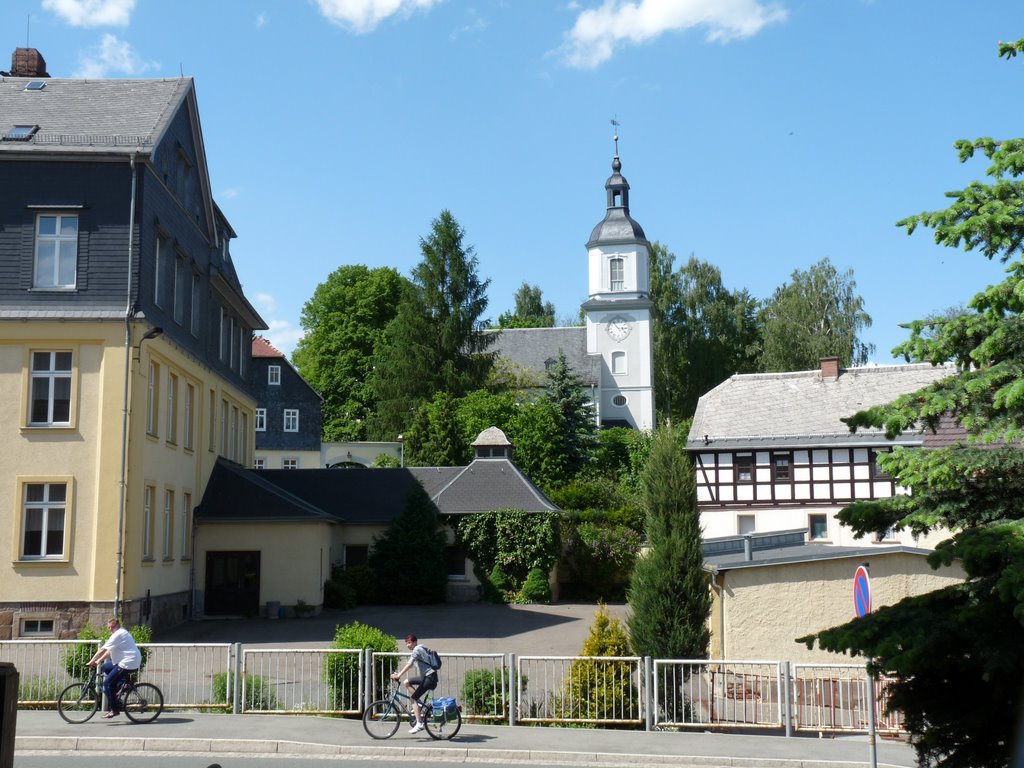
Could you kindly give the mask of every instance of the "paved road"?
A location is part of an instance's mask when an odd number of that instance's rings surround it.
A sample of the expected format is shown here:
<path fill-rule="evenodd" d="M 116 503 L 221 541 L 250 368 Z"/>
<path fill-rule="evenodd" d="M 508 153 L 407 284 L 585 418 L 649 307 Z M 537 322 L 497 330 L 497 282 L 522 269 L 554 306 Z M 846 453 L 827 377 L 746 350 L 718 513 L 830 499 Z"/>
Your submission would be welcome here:
<path fill-rule="evenodd" d="M 369 606 L 346 610 L 328 610 L 315 617 L 280 619 L 232 619 L 189 622 L 157 636 L 155 642 L 185 642 L 208 643 L 235 642 L 277 647 L 325 648 L 333 637 L 336 627 L 357 621 L 402 638 L 413 632 L 427 645 L 443 652 L 488 653 L 516 653 L 520 655 L 578 655 L 589 633 L 597 608 L 594 604 L 570 604 L 513 606 L 482 603 L 456 603 L 424 606 Z M 621 604 L 607 606 L 611 616 L 625 620 L 628 608 Z"/>
<path fill-rule="evenodd" d="M 600 729 L 487 726 L 466 722 L 456 738 L 448 742 L 435 742 L 422 734 L 409 735 L 404 727 L 389 741 L 373 741 L 365 734 L 361 721 L 308 716 L 266 715 L 210 715 L 166 713 L 149 725 L 135 725 L 122 718 L 107 721 L 97 718 L 83 725 L 68 725 L 53 711 L 18 711 L 16 746 L 19 755 L 45 750 L 59 752 L 186 752 L 201 758 L 187 765 L 206 765 L 224 756 L 249 756 L 404 759 L 409 757 L 458 762 L 529 762 L 536 765 L 563 762 L 590 765 L 744 766 L 748 768 L 860 768 L 870 763 L 866 736 L 831 739 L 694 732 L 663 732 L 617 731 Z M 912 768 L 915 764 L 913 750 L 905 744 L 885 742 L 878 744 L 878 767 Z"/>

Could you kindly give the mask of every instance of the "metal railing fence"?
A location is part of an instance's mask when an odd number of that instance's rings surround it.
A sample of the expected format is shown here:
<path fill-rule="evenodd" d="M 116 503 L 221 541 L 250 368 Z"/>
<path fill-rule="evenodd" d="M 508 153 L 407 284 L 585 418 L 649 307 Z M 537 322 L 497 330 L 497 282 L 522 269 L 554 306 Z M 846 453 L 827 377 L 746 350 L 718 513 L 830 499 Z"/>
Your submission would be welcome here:
<path fill-rule="evenodd" d="M 764 661 L 654 660 L 653 689 L 654 693 L 653 726 L 658 728 L 694 726 L 707 727 L 779 728 L 784 725 L 782 700 L 782 662 Z"/>
<path fill-rule="evenodd" d="M 795 728 L 799 731 L 840 732 L 865 732 L 868 728 L 868 690 L 869 678 L 864 665 L 831 665 L 793 664 L 793 696 L 792 713 Z M 875 680 L 875 723 L 877 733 L 897 734 L 902 732 L 902 717 L 897 713 L 888 715 L 884 714 L 887 689 L 892 679 L 883 677 Z"/>
<path fill-rule="evenodd" d="M 586 656 L 564 657 L 520 656 L 515 664 L 517 685 L 514 710 L 516 721 L 526 723 L 575 723 L 640 726 L 644 724 L 643 691 L 643 659 L 639 657 L 608 657 Z"/>
<path fill-rule="evenodd" d="M 666 660 L 635 657 L 564 657 L 505 654 L 444 653 L 435 696 L 456 696 L 465 720 L 490 723 L 579 724 L 656 729 L 719 728 L 779 729 L 828 733 L 863 733 L 868 731 L 868 676 L 864 664 L 793 664 L 783 661 Z M 241 644 L 176 644 L 140 643 L 148 658 L 139 678 L 156 684 L 163 691 L 166 709 L 247 713 L 359 715 L 367 704 L 390 693 L 392 672 L 401 667 L 408 654 L 354 649 L 243 648 Z M 53 708 L 63 687 L 87 675 L 84 664 L 99 646 L 96 640 L 0 640 L 0 661 L 13 663 L 19 674 L 19 708 Z M 901 714 L 883 715 L 890 678 L 874 679 L 876 732 L 883 735 L 904 733 Z"/>

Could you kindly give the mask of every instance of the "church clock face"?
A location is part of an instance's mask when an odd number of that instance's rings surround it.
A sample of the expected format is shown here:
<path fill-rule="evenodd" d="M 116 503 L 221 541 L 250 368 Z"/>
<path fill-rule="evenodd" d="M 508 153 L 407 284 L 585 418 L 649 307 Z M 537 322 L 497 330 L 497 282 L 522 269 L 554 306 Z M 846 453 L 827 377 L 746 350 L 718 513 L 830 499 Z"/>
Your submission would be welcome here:
<path fill-rule="evenodd" d="M 611 338 L 616 341 L 623 341 L 629 334 L 631 329 L 628 321 L 624 318 L 620 316 L 615 316 L 609 320 L 606 326 L 606 331 Z"/>

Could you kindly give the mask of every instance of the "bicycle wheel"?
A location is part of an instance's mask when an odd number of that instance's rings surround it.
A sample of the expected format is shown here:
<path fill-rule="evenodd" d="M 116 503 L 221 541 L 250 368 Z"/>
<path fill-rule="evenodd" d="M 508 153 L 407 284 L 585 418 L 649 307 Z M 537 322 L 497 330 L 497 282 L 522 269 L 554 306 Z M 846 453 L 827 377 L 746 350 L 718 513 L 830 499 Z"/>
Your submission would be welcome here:
<path fill-rule="evenodd" d="M 395 707 L 391 700 L 378 700 L 373 702 L 364 710 L 362 718 L 364 728 L 370 737 L 380 740 L 389 738 L 395 734 L 403 718 L 404 714 L 399 708 Z"/>
<path fill-rule="evenodd" d="M 163 710 L 163 695 L 157 686 L 149 683 L 137 683 L 130 686 L 123 698 L 122 706 L 126 715 L 133 723 L 145 723 L 152 722 Z"/>
<path fill-rule="evenodd" d="M 436 740 L 448 740 L 454 737 L 459 731 L 462 723 L 460 710 L 456 707 L 450 710 L 431 710 L 424 714 L 424 723 L 429 736 Z"/>
<path fill-rule="evenodd" d="M 65 721 L 72 724 L 81 724 L 93 717 L 100 707 L 100 696 L 97 688 L 87 683 L 79 682 L 68 685 L 58 696 L 57 705 L 58 712 Z"/>

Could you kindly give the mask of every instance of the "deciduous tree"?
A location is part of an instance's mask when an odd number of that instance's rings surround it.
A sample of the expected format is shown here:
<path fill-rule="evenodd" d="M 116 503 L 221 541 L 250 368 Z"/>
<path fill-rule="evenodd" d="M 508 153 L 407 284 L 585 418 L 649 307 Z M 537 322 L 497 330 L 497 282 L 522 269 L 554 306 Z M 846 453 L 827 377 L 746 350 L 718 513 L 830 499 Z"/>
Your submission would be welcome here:
<path fill-rule="evenodd" d="M 384 267 L 371 269 L 363 265 L 344 265 L 332 272 L 304 305 L 300 321 L 305 334 L 291 357 L 299 372 L 323 398 L 322 436 L 325 441 L 362 440 L 367 438 L 367 420 L 376 409 L 376 401 L 367 380 L 370 372 L 375 345 L 381 340 L 385 328 L 393 318 L 406 280 L 393 269 Z"/>
<path fill-rule="evenodd" d="M 513 311 L 501 313 L 498 319 L 498 328 L 530 328 L 553 327 L 555 323 L 555 309 L 553 303 L 543 301 L 541 287 L 524 282 L 515 294 Z"/>
<path fill-rule="evenodd" d="M 875 346 L 861 342 L 858 332 L 871 326 L 871 318 L 864 309 L 863 298 L 856 293 L 856 284 L 852 269 L 840 274 L 826 257 L 806 270 L 793 270 L 790 282 L 778 288 L 770 299 L 766 301 L 759 315 L 762 343 L 759 365 L 762 371 L 791 371 L 816 369 L 823 357 L 837 356 L 842 366 L 864 365 Z"/>

